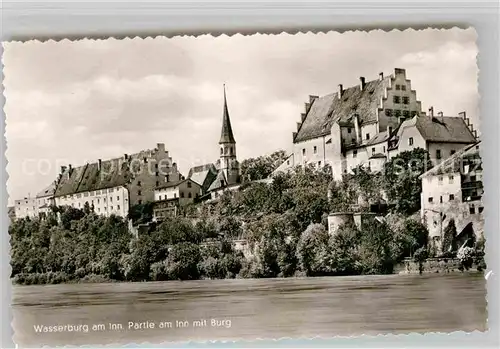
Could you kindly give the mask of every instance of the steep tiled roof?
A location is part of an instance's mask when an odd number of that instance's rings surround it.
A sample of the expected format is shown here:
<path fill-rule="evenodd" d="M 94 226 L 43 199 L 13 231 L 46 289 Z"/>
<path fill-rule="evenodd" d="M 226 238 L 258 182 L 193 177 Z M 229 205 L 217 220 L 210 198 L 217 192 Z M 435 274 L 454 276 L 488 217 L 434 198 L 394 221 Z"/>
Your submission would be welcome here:
<path fill-rule="evenodd" d="M 54 193 L 56 188 L 56 184 L 57 183 L 53 182 L 51 184 L 41 191 L 35 196 L 38 198 L 42 198 L 54 195 Z"/>
<path fill-rule="evenodd" d="M 440 163 L 421 175 L 420 178 L 423 178 L 431 175 L 435 175 L 445 173 L 453 173 L 460 172 L 463 161 L 464 158 L 473 155 L 477 155 L 479 158 L 479 149 L 481 141 L 473 144 L 468 145 L 458 151 L 453 155 L 449 157 Z"/>
<path fill-rule="evenodd" d="M 202 192 L 206 192 L 210 186 L 217 176 L 217 172 L 216 167 L 212 164 L 204 164 L 206 165 L 196 166 L 190 169 L 188 174 L 188 178 L 199 184 L 202 188 Z"/>
<path fill-rule="evenodd" d="M 389 87 L 392 76 L 387 77 L 367 82 L 362 90 L 359 85 L 344 89 L 340 99 L 338 93 L 334 93 L 321 97 L 315 99 L 312 103 L 304 121 L 300 127 L 296 136 L 293 142 L 299 142 L 330 134 L 330 130 L 333 123 L 339 121 L 348 123 L 354 112 L 358 113 L 361 124 L 374 121 L 378 118 L 376 113 L 381 99 L 385 94 L 385 89 Z"/>
<path fill-rule="evenodd" d="M 151 156 L 152 150 L 145 150 L 138 153 L 129 155 L 127 161 L 123 158 L 118 158 L 101 161 L 101 167 L 100 171 L 98 162 L 88 164 L 70 169 L 66 169 L 62 174 L 55 192 L 55 196 L 60 196 L 121 186 L 128 184 L 133 177 L 133 172 L 138 172 L 142 160 Z M 134 168 L 130 168 L 129 162 Z"/>
<path fill-rule="evenodd" d="M 425 115 L 420 115 L 404 121 L 399 127 L 397 131 L 397 138 L 400 138 L 405 128 L 411 127 L 415 126 L 426 141 L 433 142 L 443 142 L 462 143 L 466 144 L 471 143 L 476 143 L 477 141 L 462 117 L 447 117 L 445 116 L 433 117 Z"/>
<path fill-rule="evenodd" d="M 189 181 L 194 184 L 200 187 L 201 187 L 199 184 L 188 178 L 189 179 L 186 179 L 175 181 L 164 183 L 156 187 L 156 189 L 160 189 L 174 187 L 179 185 L 185 182 Z"/>
<path fill-rule="evenodd" d="M 477 142 L 474 136 L 467 126 L 463 118 L 461 117 L 441 117 L 419 116 L 417 119 L 416 126 L 426 141 L 435 142 L 471 143 Z"/>
<path fill-rule="evenodd" d="M 91 163 L 71 169 L 67 169 L 62 175 L 56 190 L 55 195 L 60 196 L 82 192 L 104 189 L 124 185 L 133 177 L 128 168 L 128 164 L 121 158 L 101 161 L 101 171 L 98 163 Z"/>
<path fill-rule="evenodd" d="M 226 179 L 223 171 L 219 171 L 216 178 L 212 183 L 209 188 L 208 191 L 211 191 L 219 189 L 223 187 L 227 186 L 227 181 Z"/>

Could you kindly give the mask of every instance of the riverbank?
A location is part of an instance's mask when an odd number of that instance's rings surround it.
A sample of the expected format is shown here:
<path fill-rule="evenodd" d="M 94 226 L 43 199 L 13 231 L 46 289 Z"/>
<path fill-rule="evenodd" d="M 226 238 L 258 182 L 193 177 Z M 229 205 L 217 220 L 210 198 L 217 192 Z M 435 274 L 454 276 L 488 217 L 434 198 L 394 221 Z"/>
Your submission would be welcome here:
<path fill-rule="evenodd" d="M 434 273 L 436 274 L 461 273 L 465 272 L 463 266 L 460 260 L 456 258 L 429 258 L 420 264 L 412 259 L 406 259 L 395 267 L 395 274 L 415 274 Z M 479 263 L 474 263 L 471 267 L 467 269 L 467 272 L 476 272 L 480 273 L 484 271 L 484 267 Z"/>

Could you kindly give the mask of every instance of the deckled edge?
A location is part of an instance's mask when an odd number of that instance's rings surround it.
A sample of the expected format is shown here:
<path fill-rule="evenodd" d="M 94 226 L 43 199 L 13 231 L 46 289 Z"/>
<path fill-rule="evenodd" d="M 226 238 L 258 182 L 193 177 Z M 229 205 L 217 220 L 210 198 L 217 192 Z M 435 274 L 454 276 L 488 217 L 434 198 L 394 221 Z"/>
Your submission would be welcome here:
<path fill-rule="evenodd" d="M 71 39 L 66 37 L 58 39 L 46 38 L 2 41 L 2 92 L 3 102 L 2 109 L 5 117 L 4 124 L 4 139 L 5 149 L 3 153 L 5 166 L 4 170 L 6 175 L 4 189 L 6 198 L 8 198 L 6 183 L 8 179 L 6 153 L 7 149 L 6 134 L 6 124 L 7 116 L 5 110 L 6 95 L 3 82 L 5 79 L 3 55 L 5 44 L 22 44 L 29 43 L 46 44 L 63 42 L 94 41 L 101 42 L 111 40 L 145 40 L 186 38 L 193 39 L 205 37 L 220 38 L 264 36 L 274 36 L 325 35 L 357 33 L 370 34 L 376 32 L 390 33 L 395 32 L 417 32 L 433 30 L 441 31 L 458 30 L 474 30 L 476 37 L 476 65 L 478 70 L 477 83 L 479 96 L 481 100 L 480 69 L 479 63 L 480 55 L 478 43 L 479 37 L 473 25 L 465 24 L 445 24 L 413 25 L 394 27 L 395 26 L 386 27 L 368 26 L 364 29 L 347 29 L 338 28 L 334 29 L 302 30 L 295 29 L 275 31 L 271 28 L 264 31 L 251 31 L 244 33 L 238 30 L 228 34 L 224 32 L 215 33 L 209 32 L 203 32 L 188 34 L 140 35 L 131 36 L 127 35 L 117 35 L 104 38 L 94 38 L 90 36 L 75 36 Z M 342 335 L 336 336 L 290 337 L 270 338 L 260 337 L 250 340 L 243 339 L 225 340 L 205 340 L 165 341 L 157 343 L 149 342 L 142 342 L 116 343 L 101 345 L 97 344 L 53 346 L 41 344 L 40 348 L 84 348 L 89 347 L 98 348 L 133 347 L 157 347 L 161 346 L 172 347 L 178 345 L 189 345 L 232 344 L 247 345 L 265 342 L 278 342 L 290 340 L 303 341 L 342 339 L 402 338 L 415 335 L 451 335 L 455 334 L 464 335 L 483 334 L 489 332 L 489 327 L 484 331 L 477 330 L 469 331 L 455 331 L 445 332 L 435 331 L 402 333 L 396 334 L 388 333 L 373 335 L 354 335 L 350 336 Z M 488 237 L 486 237 L 486 247 L 485 260 L 488 267 L 490 263 Z M 14 338 L 13 314 L 9 311 L 12 339 L 15 345 Z M 486 299 L 487 305 L 486 312 L 488 312 L 488 294 L 487 289 L 488 279 L 486 279 Z M 7 211 L 8 201 L 5 201 L 5 212 L 4 217 L 8 219 Z M 10 240 L 8 236 L 8 257 L 10 262 Z M 11 267 L 9 262 L 7 266 L 8 275 L 10 275 Z M 484 129 L 484 122 L 481 118 L 481 128 Z M 8 282 L 8 287 L 12 290 L 12 284 Z M 484 196 L 489 196 L 486 190 Z M 495 272 L 488 268 L 488 272 Z M 9 293 L 12 300 L 12 292 Z"/>

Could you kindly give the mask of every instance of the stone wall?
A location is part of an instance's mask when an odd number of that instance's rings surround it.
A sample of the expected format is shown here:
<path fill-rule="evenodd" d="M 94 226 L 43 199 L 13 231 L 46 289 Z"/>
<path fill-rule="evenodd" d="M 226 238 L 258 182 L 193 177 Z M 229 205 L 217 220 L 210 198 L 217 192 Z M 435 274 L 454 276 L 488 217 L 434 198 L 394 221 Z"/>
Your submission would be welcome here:
<path fill-rule="evenodd" d="M 460 272 L 460 261 L 455 258 L 428 258 L 423 264 L 423 269 L 422 273 L 441 273 Z M 419 264 L 411 259 L 405 259 L 401 264 L 397 265 L 394 272 L 397 274 L 419 274 Z M 469 271 L 477 271 L 475 264 Z"/>

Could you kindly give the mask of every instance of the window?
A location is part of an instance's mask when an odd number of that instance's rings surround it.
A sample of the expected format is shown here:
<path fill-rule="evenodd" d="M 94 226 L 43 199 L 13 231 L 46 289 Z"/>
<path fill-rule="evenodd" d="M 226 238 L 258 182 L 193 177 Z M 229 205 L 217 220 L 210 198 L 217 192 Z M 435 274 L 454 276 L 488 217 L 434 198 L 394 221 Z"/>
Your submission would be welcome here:
<path fill-rule="evenodd" d="M 290 165 L 290 160 L 287 160 L 287 165 Z"/>
<path fill-rule="evenodd" d="M 111 203 L 113 199 L 112 198 L 111 196 L 109 199 L 109 200 Z"/>
<path fill-rule="evenodd" d="M 440 203 L 443 203 L 443 198 L 444 197 L 440 196 Z"/>
<path fill-rule="evenodd" d="M 387 116 L 391 116 L 393 115 L 392 110 L 393 109 L 385 109 L 385 115 Z"/>
<path fill-rule="evenodd" d="M 408 118 L 409 118 L 410 114 L 411 113 L 407 110 L 404 110 L 403 113 L 403 117 Z"/>
<path fill-rule="evenodd" d="M 401 89 L 402 91 L 406 91 L 406 85 L 401 85 Z"/>
<path fill-rule="evenodd" d="M 481 213 L 483 212 L 484 208 L 485 207 L 479 207 L 478 212 Z"/>
<path fill-rule="evenodd" d="M 192 184 L 189 180 L 187 183 L 187 187 L 190 188 L 192 187 Z"/>
<path fill-rule="evenodd" d="M 474 175 L 472 176 L 470 176 L 470 180 L 471 182 L 475 182 L 476 180 L 476 176 Z"/>
<path fill-rule="evenodd" d="M 386 151 L 386 147 L 384 145 L 383 147 L 383 153 L 387 152 Z"/>
<path fill-rule="evenodd" d="M 474 205 L 470 205 L 469 208 L 470 215 L 471 214 L 475 214 L 475 207 Z"/>
<path fill-rule="evenodd" d="M 110 210 L 113 210 L 113 206 L 110 206 Z"/>
<path fill-rule="evenodd" d="M 322 163 L 321 161 L 318 161 L 318 166 L 320 167 Z"/>
<path fill-rule="evenodd" d="M 101 203 L 100 202 L 100 199 L 97 199 L 97 204 Z"/>
<path fill-rule="evenodd" d="M 454 155 L 456 151 L 455 150 L 451 150 L 450 152 L 450 156 Z"/>
<path fill-rule="evenodd" d="M 166 175 L 165 177 L 165 181 L 168 182 L 169 182 L 169 175 Z"/>
<path fill-rule="evenodd" d="M 100 208 L 98 208 L 98 212 L 100 212 Z"/>
<path fill-rule="evenodd" d="M 192 198 L 192 193 L 190 192 L 188 192 L 188 198 Z"/>
<path fill-rule="evenodd" d="M 433 197 L 429 197 L 428 200 L 429 203 L 432 203 L 433 201 Z"/>
<path fill-rule="evenodd" d="M 221 148 L 220 151 L 220 155 L 223 155 L 223 148 Z"/>
<path fill-rule="evenodd" d="M 306 150 L 304 147 L 302 150 L 302 155 L 305 156 L 306 154 Z"/>
<path fill-rule="evenodd" d="M 453 201 L 455 199 L 454 194 L 450 194 L 449 197 L 449 201 Z"/>
<path fill-rule="evenodd" d="M 395 111 L 395 115 L 396 117 L 400 117 L 401 115 L 401 110 L 395 110 L 394 113 Z"/>
<path fill-rule="evenodd" d="M 120 210 L 120 205 L 117 205 L 117 210 Z"/>
<path fill-rule="evenodd" d="M 412 146 L 414 144 L 414 140 L 413 137 L 409 137 L 408 142 L 409 146 Z"/>
<path fill-rule="evenodd" d="M 317 146 L 314 146 L 313 149 L 313 153 L 316 154 L 317 154 Z"/>
<path fill-rule="evenodd" d="M 138 190 L 138 195 L 142 195 L 142 194 L 141 190 Z"/>
<path fill-rule="evenodd" d="M 441 185 L 443 184 L 443 176 L 439 176 L 438 179 L 438 184 Z"/>
<path fill-rule="evenodd" d="M 397 84 L 395 85 L 396 89 L 396 90 L 400 90 L 401 89 L 401 85 Z"/>
<path fill-rule="evenodd" d="M 366 140 L 369 140 L 370 138 L 370 134 L 368 133 L 366 133 Z"/>
<path fill-rule="evenodd" d="M 376 153 L 375 152 L 376 148 L 374 147 L 372 147 L 372 155 Z"/>
<path fill-rule="evenodd" d="M 163 200 L 162 199 L 162 196 L 160 194 L 159 196 L 159 201 Z"/>
<path fill-rule="evenodd" d="M 449 180 L 449 184 L 453 184 L 454 180 L 454 176 L 452 175 L 450 175 L 448 176 Z"/>
<path fill-rule="evenodd" d="M 106 198 L 103 198 L 103 202 L 105 203 L 106 202 Z"/>
<path fill-rule="evenodd" d="M 159 181 L 156 181 L 156 187 L 160 186 L 159 185 Z"/>
<path fill-rule="evenodd" d="M 405 96 L 403 96 L 402 99 L 403 104 L 409 104 L 409 97 Z"/>
<path fill-rule="evenodd" d="M 177 198 L 177 193 L 174 193 L 174 196 L 172 197 Z"/>
<path fill-rule="evenodd" d="M 138 200 L 138 204 L 142 204 L 142 200 Z"/>
<path fill-rule="evenodd" d="M 347 128 L 347 131 L 350 135 L 351 131 L 351 128 L 349 128 L 351 127 Z"/>
<path fill-rule="evenodd" d="M 141 186 L 141 181 L 138 181 L 137 184 L 137 186 Z"/>
<path fill-rule="evenodd" d="M 145 156 L 143 159 L 144 163 L 147 163 L 147 159 Z"/>
<path fill-rule="evenodd" d="M 357 150 L 353 150 L 353 158 L 356 158 L 357 156 Z"/>
<path fill-rule="evenodd" d="M 400 102 L 400 97 L 398 96 L 393 96 L 393 102 L 397 104 L 401 103 Z"/>
<path fill-rule="evenodd" d="M 181 191 L 180 193 L 180 197 L 183 198 L 184 198 L 184 192 Z"/>
<path fill-rule="evenodd" d="M 437 159 L 441 159 L 441 151 L 442 150 L 438 149 L 436 151 L 436 157 Z"/>
<path fill-rule="evenodd" d="M 156 162 L 155 167 L 155 169 L 158 169 L 158 164 Z"/>
<path fill-rule="evenodd" d="M 155 175 L 158 177 L 159 176 L 159 172 L 157 171 Z"/>

